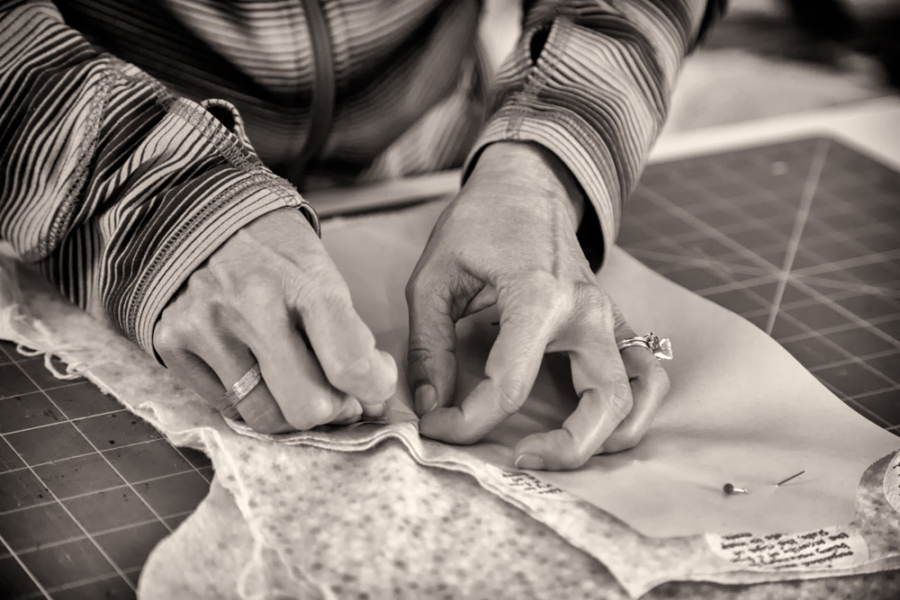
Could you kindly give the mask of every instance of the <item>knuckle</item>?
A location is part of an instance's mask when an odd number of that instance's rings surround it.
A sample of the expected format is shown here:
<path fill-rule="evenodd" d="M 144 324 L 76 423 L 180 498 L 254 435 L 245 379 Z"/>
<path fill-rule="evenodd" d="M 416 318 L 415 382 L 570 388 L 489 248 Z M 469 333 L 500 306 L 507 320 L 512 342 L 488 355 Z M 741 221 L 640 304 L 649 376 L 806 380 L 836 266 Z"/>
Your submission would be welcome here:
<path fill-rule="evenodd" d="M 296 304 L 310 312 L 317 313 L 328 311 L 334 314 L 346 314 L 353 310 L 352 301 L 346 283 L 338 276 L 326 275 L 320 280 L 299 288 L 299 294 L 295 296 Z"/>
<path fill-rule="evenodd" d="M 659 395 L 663 397 L 668 394 L 671 387 L 671 381 L 665 369 L 655 360 L 653 366 L 651 367 L 650 378 L 654 386 L 656 386 L 659 391 Z"/>
<path fill-rule="evenodd" d="M 251 276 L 235 291 L 231 298 L 231 304 L 243 314 L 253 314 L 260 311 L 266 311 L 271 308 L 278 302 L 279 298 L 268 278 L 260 276 Z"/>
<path fill-rule="evenodd" d="M 573 436 L 570 452 L 563 456 L 566 460 L 566 466 L 571 469 L 578 468 L 584 465 L 595 453 L 597 449 L 590 439 L 586 438 L 576 438 Z"/>
<path fill-rule="evenodd" d="M 526 392 L 523 384 L 518 381 L 513 381 L 499 384 L 496 398 L 497 406 L 504 415 L 509 416 L 518 412 L 523 403 Z"/>
<path fill-rule="evenodd" d="M 580 316 L 583 323 L 593 331 L 614 332 L 619 332 L 619 327 L 605 297 L 605 293 L 601 290 L 595 288 L 593 291 L 588 292 L 582 296 L 578 303 Z"/>
<path fill-rule="evenodd" d="M 544 299 L 544 307 L 548 314 L 555 316 L 561 316 L 570 313 L 573 307 L 573 295 L 570 290 L 555 287 L 547 291 Z"/>
<path fill-rule="evenodd" d="M 564 427 L 560 433 L 565 435 L 565 439 L 559 444 L 560 451 L 556 459 L 557 464 L 560 469 L 570 470 L 579 468 L 585 464 L 590 457 L 594 454 L 595 448 L 591 447 L 586 439 L 582 439 L 575 435 L 568 429 Z"/>
<path fill-rule="evenodd" d="M 309 393 L 303 403 L 297 406 L 295 410 L 291 410 L 287 421 L 293 426 L 299 430 L 307 430 L 320 425 L 328 423 L 332 418 L 334 412 L 332 398 L 323 390 L 316 390 L 315 392 Z"/>
<path fill-rule="evenodd" d="M 611 310 L 611 300 L 602 288 L 590 282 L 578 282 L 576 286 L 575 295 L 578 314 L 578 321 L 580 328 L 590 335 L 605 334 L 614 331 L 619 332 L 619 326 L 615 319 L 614 311 Z"/>
<path fill-rule="evenodd" d="M 622 452 L 633 448 L 637 446 L 643 438 L 644 432 L 632 428 L 628 428 L 616 433 L 603 445 L 603 453 L 608 454 Z"/>
<path fill-rule="evenodd" d="M 255 408 L 252 410 L 241 412 L 241 415 L 251 428 L 260 433 L 267 434 L 272 434 L 284 432 L 291 429 L 282 414 L 278 406 L 273 401 L 265 404 L 262 408 Z"/>
<path fill-rule="evenodd" d="M 154 347 L 160 354 L 174 352 L 180 345 L 180 335 L 178 329 L 167 319 L 163 319 L 157 325 L 154 332 L 153 341 Z"/>
<path fill-rule="evenodd" d="M 423 287 L 422 279 L 418 274 L 414 273 L 410 278 L 407 283 L 404 290 L 407 303 L 411 306 L 423 292 Z"/>
<path fill-rule="evenodd" d="M 446 291 L 445 287 L 438 284 L 433 277 L 427 277 L 425 272 L 416 272 L 411 277 L 406 284 L 404 292 L 406 301 L 409 308 L 412 311 L 438 304 L 438 298 Z M 443 288 L 444 292 L 440 292 Z"/>
<path fill-rule="evenodd" d="M 604 309 L 608 308 L 610 301 L 606 292 L 595 283 L 589 281 L 585 282 L 581 281 L 576 283 L 574 293 L 582 305 L 599 307 Z"/>
<path fill-rule="evenodd" d="M 607 396 L 607 404 L 614 417 L 618 418 L 620 421 L 625 419 L 631 412 L 633 408 L 633 398 L 630 386 L 627 382 L 617 382 L 611 386 L 609 394 Z"/>
<path fill-rule="evenodd" d="M 570 452 L 563 455 L 561 462 L 561 467 L 567 470 L 573 470 L 582 467 L 591 457 L 594 453 L 594 449 L 593 449 L 583 445 L 575 448 Z"/>
<path fill-rule="evenodd" d="M 578 322 L 580 328 L 583 334 L 594 336 L 599 335 L 605 335 L 613 331 L 611 324 L 611 318 L 608 311 L 596 305 L 587 305 L 580 312 Z"/>
<path fill-rule="evenodd" d="M 570 313 L 574 305 L 574 287 L 563 283 L 547 272 L 533 272 L 522 277 L 521 284 L 521 290 L 524 297 L 528 298 L 544 312 L 553 318 L 559 316 Z"/>
<path fill-rule="evenodd" d="M 349 357 L 339 361 L 334 368 L 330 379 L 332 384 L 341 389 L 360 383 L 366 379 L 371 371 L 371 362 L 368 356 L 362 355 L 363 356 Z"/>
<path fill-rule="evenodd" d="M 410 367 L 426 364 L 433 359 L 434 355 L 430 348 L 422 344 L 412 345 L 412 341 L 408 351 L 408 355 L 407 359 Z"/>
<path fill-rule="evenodd" d="M 283 279 L 283 286 L 285 298 L 287 301 L 297 307 L 304 307 L 310 304 L 312 300 L 324 286 L 324 276 L 319 274 L 321 270 L 311 264 L 308 271 L 299 272 L 292 270 L 284 274 Z"/>
<path fill-rule="evenodd" d="M 359 421 L 360 419 L 365 413 L 363 406 L 358 401 L 350 399 L 350 401 L 342 405 L 330 422 L 333 424 L 338 425 L 351 424 Z"/>
<path fill-rule="evenodd" d="M 311 256 L 303 269 L 291 268 L 284 276 L 285 281 L 283 286 L 292 299 L 302 306 L 314 304 L 318 305 L 332 301 L 343 303 L 349 301 L 349 288 L 328 255 L 324 254 L 320 256 Z"/>
<path fill-rule="evenodd" d="M 542 290 L 555 289 L 558 285 L 558 280 L 551 274 L 542 270 L 534 270 L 523 273 L 521 277 L 521 283 L 525 288 L 536 291 Z"/>

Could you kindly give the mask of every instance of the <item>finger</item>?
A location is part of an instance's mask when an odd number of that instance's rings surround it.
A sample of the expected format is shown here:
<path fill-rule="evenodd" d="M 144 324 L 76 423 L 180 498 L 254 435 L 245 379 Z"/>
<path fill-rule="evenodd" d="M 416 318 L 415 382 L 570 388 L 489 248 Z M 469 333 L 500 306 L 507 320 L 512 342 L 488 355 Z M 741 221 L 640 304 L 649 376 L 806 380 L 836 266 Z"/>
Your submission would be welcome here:
<path fill-rule="evenodd" d="M 295 429 L 285 418 L 277 402 L 269 390 L 263 374 L 263 379 L 241 399 L 233 405 L 240 416 L 251 428 L 260 433 L 271 434 L 289 432 Z M 239 356 L 218 354 L 214 357 L 205 359 L 212 363 L 213 367 L 227 390 L 231 390 L 234 384 L 253 367 L 256 361 L 248 349 Z"/>
<path fill-rule="evenodd" d="M 424 416 L 419 423 L 420 434 L 452 443 L 465 444 L 475 443 L 504 420 L 519 410 L 530 392 L 540 367 L 547 344 L 556 328 L 561 313 L 554 288 L 547 286 L 529 287 L 522 295 L 513 296 L 508 306 L 500 305 L 500 332 L 489 354 L 485 369 L 486 378 L 456 407 L 440 408 Z"/>
<path fill-rule="evenodd" d="M 614 320 L 615 339 L 619 341 L 630 338 L 636 337 L 634 330 L 625 318 L 623 314 L 616 304 L 611 303 L 611 307 Z"/>
<path fill-rule="evenodd" d="M 191 349 L 202 361 L 209 365 L 219 378 L 223 389 L 222 394 L 227 393 L 257 362 L 247 346 L 235 339 L 224 340 L 219 337 L 214 340 L 205 340 L 202 346 L 198 343 Z M 263 374 L 263 379 L 239 401 L 234 406 L 244 421 L 257 432 L 268 434 L 281 433 L 295 430 L 284 417 L 277 403 L 269 390 Z"/>
<path fill-rule="evenodd" d="M 219 370 L 210 367 L 205 360 L 193 352 L 187 350 L 184 343 L 163 343 L 160 335 L 155 346 L 164 363 L 175 375 L 203 398 L 210 406 L 228 416 L 241 416 L 253 429 L 262 433 L 276 433 L 292 430 L 279 411 L 270 410 L 277 407 L 276 401 L 263 398 L 257 399 L 261 394 L 254 389 L 252 393 L 240 403 L 241 411 L 227 404 L 225 396 L 232 385 L 243 375 L 233 375 L 242 369 L 233 361 L 218 359 Z M 257 388 L 265 385 L 261 381 Z M 229 351 L 220 349 L 220 353 Z"/>
<path fill-rule="evenodd" d="M 632 411 L 599 449 L 597 453 L 615 453 L 635 447 L 643 438 L 650 427 L 657 412 L 670 387 L 668 375 L 651 351 L 642 347 L 635 346 L 624 349 L 621 354 L 631 386 L 634 402 Z"/>
<path fill-rule="evenodd" d="M 328 421 L 328 424 L 339 425 L 344 425 L 358 422 L 361 418 L 365 411 L 364 406 L 355 399 L 351 397 L 347 397 L 346 401 L 343 405 L 337 416 Z"/>
<path fill-rule="evenodd" d="M 420 417 L 438 407 L 444 407 L 451 403 L 455 393 L 457 371 L 456 353 L 457 343 L 455 323 L 451 315 L 452 304 L 445 294 L 440 293 L 437 284 L 426 283 L 424 279 L 414 277 L 405 290 L 409 312 L 408 382 L 413 395 L 415 410 Z"/>
<path fill-rule="evenodd" d="M 569 352 L 574 387 L 580 398 L 577 408 L 564 422 L 561 429 L 529 436 L 522 440 L 514 451 L 518 468 L 560 470 L 579 468 L 593 455 L 631 412 L 633 405 L 633 398 L 624 364 L 614 341 L 612 315 L 607 311 L 602 315 L 594 315 L 594 320 L 606 321 L 601 330 L 609 333 L 595 333 L 578 341 L 575 349 Z"/>
<path fill-rule="evenodd" d="M 349 423 L 358 420 L 363 411 L 358 400 L 333 387 L 327 379 L 320 365 L 286 312 L 282 310 L 257 310 L 249 316 L 250 327 L 247 336 L 252 351 L 258 360 L 263 378 L 287 422 L 298 430 L 307 430 L 319 425 L 331 423 Z"/>
<path fill-rule="evenodd" d="M 634 404 L 631 412 L 596 453 L 611 453 L 623 451 L 635 447 L 643 438 L 652 423 L 657 411 L 669 389 L 669 378 L 657 359 L 649 349 L 638 346 L 632 346 L 620 351 L 631 386 Z M 617 341 L 636 337 L 635 332 L 625 319 L 619 308 L 613 303 L 613 309 Z"/>
<path fill-rule="evenodd" d="M 177 351 L 165 350 L 157 346 L 157 351 L 169 371 L 181 382 L 191 389 L 213 408 L 218 409 L 222 402 L 226 391 L 216 373 L 204 362 L 195 355 L 186 351 Z"/>
<path fill-rule="evenodd" d="M 163 318 L 154 331 L 154 348 L 170 369 L 197 392 L 212 406 L 223 412 L 228 412 L 225 396 L 232 387 L 257 362 L 246 345 L 208 320 L 197 317 L 184 321 L 185 325 L 173 326 L 164 311 Z M 262 433 L 276 433 L 289 431 L 293 429 L 286 421 L 264 381 L 260 381 L 234 408 L 250 427 Z M 165 311 L 175 310 L 171 304 Z"/>
<path fill-rule="evenodd" d="M 387 411 L 387 403 L 379 404 L 363 404 L 359 403 L 362 411 L 362 416 L 369 419 L 380 419 L 384 417 Z"/>
<path fill-rule="evenodd" d="M 336 388 L 356 398 L 364 404 L 382 404 L 395 392 L 397 377 L 397 367 L 390 355 L 376 348 L 374 336 L 354 309 L 348 288 L 328 256 L 322 259 L 328 262 L 312 284 L 317 288 L 309 293 L 300 294 L 295 303 L 311 345 L 328 381 Z"/>

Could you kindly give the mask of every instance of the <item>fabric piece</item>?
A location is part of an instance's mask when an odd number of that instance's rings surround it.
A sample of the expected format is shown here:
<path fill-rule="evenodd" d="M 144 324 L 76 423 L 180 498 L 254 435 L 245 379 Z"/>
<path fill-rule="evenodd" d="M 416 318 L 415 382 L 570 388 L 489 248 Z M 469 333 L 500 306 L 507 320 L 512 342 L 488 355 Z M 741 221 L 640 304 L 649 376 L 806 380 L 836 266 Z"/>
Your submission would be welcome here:
<path fill-rule="evenodd" d="M 848 523 L 853 519 L 855 492 L 861 473 L 873 462 L 900 447 L 900 439 L 865 420 L 830 393 L 786 351 L 748 322 L 656 275 L 619 250 L 599 278 L 637 332 L 652 331 L 672 338 L 676 359 L 665 364 L 672 381 L 671 391 L 643 442 L 631 452 L 591 458 L 587 468 L 574 472 L 536 472 L 532 474 L 545 483 L 571 492 L 610 513 L 649 537 L 674 537 L 706 533 L 780 533 Z M 376 335 L 379 347 L 396 357 L 404 382 L 408 316 L 403 290 L 443 204 L 435 203 L 409 211 L 329 223 L 322 235 L 330 254 L 349 283 L 357 310 Z M 572 411 L 576 401 L 565 357 L 549 356 L 522 411 L 493 431 L 482 444 L 459 450 L 506 470 L 512 469 L 513 447 L 526 434 L 558 427 Z M 458 398 L 462 398 L 484 378 L 484 363 L 498 329 L 496 313 L 486 311 L 458 323 Z M 402 384 L 390 406 L 407 411 L 412 404 L 408 389 Z M 752 490 L 750 495 L 728 496 L 721 492 L 727 481 Z M 806 469 L 806 475 L 778 489 L 773 485 L 790 474 Z M 298 441 L 318 434 L 301 432 L 282 439 Z"/>
<path fill-rule="evenodd" d="M 141 600 L 180 598 L 294 598 L 356 597 L 427 598 L 468 597 L 550 597 L 557 593 L 574 598 L 628 598 L 601 564 L 573 548 L 541 524 L 523 517 L 519 511 L 484 493 L 473 480 L 437 471 L 431 498 L 415 493 L 404 501 L 425 503 L 404 518 L 408 524 L 427 537 L 435 526 L 449 534 L 435 540 L 443 557 L 421 552 L 423 544 L 414 544 L 408 552 L 398 553 L 393 546 L 366 551 L 361 565 L 352 548 L 334 547 L 340 558 L 319 552 L 320 542 L 328 547 L 329 537 L 356 545 L 368 542 L 366 524 L 344 533 L 342 522 L 313 529 L 315 545 L 293 549 L 292 553 L 307 549 L 312 576 L 332 582 L 322 590 L 290 588 L 283 563 L 274 552 L 257 549 L 251 529 L 243 519 L 233 497 L 215 481 L 208 498 L 174 534 L 160 543 L 145 566 L 140 589 Z M 421 469 L 398 444 L 385 444 L 366 453 L 351 455 L 318 450 L 310 461 L 325 478 L 335 465 L 341 478 L 367 477 L 366 470 L 373 462 L 383 466 L 399 483 L 413 472 L 417 488 L 423 487 L 417 474 Z M 207 573 L 219 573 L 223 566 L 234 567 L 210 588 Z M 305 525 L 299 517 L 289 527 L 302 529 Z M 372 585 L 375 578 L 384 579 L 385 585 Z M 446 493 L 448 483 L 457 493 Z M 423 519 L 432 523 L 422 528 Z M 254 552 L 261 558 L 255 563 Z"/>
<path fill-rule="evenodd" d="M 145 566 L 141 576 L 141 596 L 142 600 L 184 598 L 215 598 L 225 600 L 235 598 L 322 597 L 318 590 L 307 582 L 290 579 L 277 556 L 255 541 L 231 495 L 215 479 L 208 495 L 191 517 L 189 525 L 184 524 L 159 544 Z"/>
<path fill-rule="evenodd" d="M 589 503 L 543 480 L 544 474 L 515 473 L 505 467 L 488 465 L 471 452 L 420 438 L 400 396 L 394 401 L 392 415 L 405 420 L 387 425 L 362 425 L 346 430 L 316 431 L 282 438 L 283 445 L 234 432 L 196 396 L 182 388 L 131 345 L 74 308 L 46 295 L 32 299 L 4 291 L 18 289 L 14 280 L 0 287 L 8 301 L 27 306 L 32 319 L 8 319 L 4 335 L 85 364 L 88 377 L 123 400 L 127 406 L 162 430 L 173 442 L 203 449 L 216 464 L 217 480 L 231 495 L 252 537 L 250 568 L 241 572 L 243 591 L 311 585 L 322 593 L 363 590 L 389 596 L 400 590 L 416 590 L 423 597 L 437 596 L 447 588 L 462 596 L 492 585 L 500 593 L 515 589 L 522 596 L 545 595 L 572 582 L 583 582 L 585 573 L 605 573 L 590 557 L 599 559 L 634 597 L 665 581 L 698 579 L 733 583 L 816 577 L 897 567 L 899 530 L 883 492 L 884 462 L 871 468 L 855 526 L 866 541 L 870 560 L 861 566 L 827 571 L 751 571 L 715 552 L 703 534 L 652 540 Z M 339 232 L 351 237 L 356 253 L 380 256 L 388 272 L 366 271 L 368 280 L 379 279 L 373 288 L 360 287 L 360 274 L 342 263 L 349 255 L 332 250 L 354 293 L 368 299 L 357 306 L 387 349 L 403 338 L 385 308 L 397 304 L 390 289 L 402 290 L 406 277 L 402 248 L 423 241 L 442 205 L 433 204 L 400 213 L 329 224 L 324 235 L 329 244 L 340 242 Z M 620 279 L 660 299 L 648 286 L 653 280 L 644 268 L 628 260 L 612 262 L 605 280 L 616 294 L 622 291 Z M 558 579 L 535 567 L 549 558 L 529 554 L 529 547 L 546 545 L 545 537 L 564 549 L 565 541 L 584 552 L 562 550 L 553 570 L 563 574 Z M 493 495 L 478 493 L 474 481 L 459 474 L 417 467 L 416 461 L 471 475 Z M 522 570 L 498 572 L 510 556 L 526 556 Z M 234 519 L 234 513 L 211 505 L 204 518 Z M 597 574 L 587 596 L 604 586 Z M 192 517 L 183 527 L 197 528 L 203 522 Z M 403 443 L 408 453 L 394 443 L 382 444 L 393 437 Z M 359 579 L 354 588 L 345 580 L 348 573 Z M 668 303 L 683 307 L 676 293 Z M 153 585 L 153 571 L 141 583 Z M 353 261 L 354 268 L 365 269 L 364 261 Z M 189 534 L 203 539 L 202 527 Z M 365 451 L 354 455 L 328 450 Z M 373 551 L 383 558 L 373 564 Z"/>
<path fill-rule="evenodd" d="M 163 432 L 175 444 L 200 449 L 210 455 L 216 468 L 216 483 L 228 491 L 246 526 L 236 526 L 233 507 L 219 503 L 215 486 L 196 513 L 153 552 L 140 582 L 140 597 L 179 597 L 216 598 L 220 597 L 275 598 L 286 577 L 297 582 L 308 581 L 326 597 L 395 597 L 419 598 L 472 597 L 501 597 L 511 590 L 521 597 L 547 597 L 558 591 L 571 598 L 627 598 L 604 566 L 513 506 L 481 490 L 476 482 L 462 475 L 438 470 L 424 470 L 400 447 L 394 444 L 370 453 L 339 453 L 312 448 L 279 446 L 238 435 L 196 395 L 176 383 L 169 374 L 136 347 L 52 293 L 35 276 L 0 253 L 0 338 L 16 340 L 71 361 L 83 356 L 88 378 Z M 263 557 L 239 569 L 255 551 L 255 539 L 266 539 Z M 293 587 L 286 597 L 317 597 Z M 20 282 L 29 280 L 30 293 L 20 293 Z M 272 571 L 275 558 L 286 567 Z M 28 315 L 16 315 L 14 303 Z"/>
<path fill-rule="evenodd" d="M 381 436 L 366 435 L 362 427 L 354 430 L 358 444 L 348 444 L 346 439 L 337 442 L 333 433 L 314 441 L 309 437 L 302 440 L 296 438 L 289 443 L 346 451 L 372 448 L 384 438 L 399 438 L 420 464 L 470 473 L 484 487 L 546 524 L 575 546 L 598 558 L 633 596 L 639 596 L 664 581 L 703 580 L 724 583 L 746 583 L 853 574 L 900 568 L 900 523 L 891 512 L 880 485 L 889 457 L 884 457 L 869 468 L 859 482 L 855 503 L 856 511 L 853 521 L 846 526 L 829 528 L 828 547 L 838 552 L 807 557 L 799 564 L 756 564 L 749 568 L 746 560 L 738 560 L 717 542 L 723 537 L 712 534 L 655 540 L 642 536 L 626 525 L 562 490 L 548 485 L 529 474 L 503 471 L 474 459 L 465 459 L 448 446 L 422 440 L 410 424 L 402 424 L 403 435 L 381 429 Z M 820 529 L 813 532 L 735 535 L 749 538 L 807 539 L 823 536 Z M 243 434 L 259 439 L 268 437 L 244 429 Z M 266 490 L 265 495 L 278 494 L 278 490 Z"/>

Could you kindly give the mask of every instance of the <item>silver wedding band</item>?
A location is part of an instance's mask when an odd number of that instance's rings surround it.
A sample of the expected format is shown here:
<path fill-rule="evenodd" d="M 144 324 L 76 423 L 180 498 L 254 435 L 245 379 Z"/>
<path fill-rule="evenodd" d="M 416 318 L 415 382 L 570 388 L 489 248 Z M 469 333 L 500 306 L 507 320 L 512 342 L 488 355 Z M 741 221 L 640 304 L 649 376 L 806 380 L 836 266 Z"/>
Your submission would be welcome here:
<path fill-rule="evenodd" d="M 240 417 L 236 407 L 260 382 L 262 378 L 259 364 L 256 363 L 235 383 L 231 387 L 218 407 L 224 416 L 233 419 Z"/>
<path fill-rule="evenodd" d="M 628 338 L 617 342 L 617 346 L 620 351 L 628 347 L 637 346 L 643 347 L 651 351 L 658 359 L 669 360 L 673 360 L 673 354 L 671 342 L 668 338 L 660 338 L 655 334 L 651 332 L 643 336 Z"/>

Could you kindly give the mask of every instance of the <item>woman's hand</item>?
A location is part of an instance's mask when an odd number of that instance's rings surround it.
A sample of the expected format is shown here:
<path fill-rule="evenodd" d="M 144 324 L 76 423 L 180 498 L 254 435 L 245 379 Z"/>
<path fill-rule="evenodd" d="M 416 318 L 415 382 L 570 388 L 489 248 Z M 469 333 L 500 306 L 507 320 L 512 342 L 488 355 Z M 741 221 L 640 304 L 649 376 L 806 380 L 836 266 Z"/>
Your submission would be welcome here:
<path fill-rule="evenodd" d="M 647 430 L 669 386 L 667 375 L 649 349 L 630 347 L 620 353 L 615 342 L 635 335 L 607 293 L 599 285 L 575 236 L 582 213 L 580 191 L 569 172 L 552 154 L 537 146 L 515 143 L 497 143 L 486 148 L 462 191 L 441 216 L 407 286 L 410 315 L 409 378 L 423 435 L 452 443 L 472 444 L 522 407 L 532 388 L 545 352 L 566 352 L 570 357 L 573 382 L 581 401 L 559 430 L 527 436 L 515 448 L 516 466 L 529 469 L 575 469 L 597 453 L 622 451 L 637 444 Z M 452 406 L 456 382 L 456 320 L 496 304 L 500 313 L 500 331 L 485 366 L 486 379 L 456 406 Z"/>
<path fill-rule="evenodd" d="M 310 224 L 298 210 L 284 208 L 257 219 L 233 235 L 189 279 L 163 312 L 154 332 L 154 347 L 168 368 L 213 406 L 220 406 L 227 391 L 258 361 L 263 379 L 236 407 L 239 414 L 256 432 L 269 433 L 308 429 L 321 424 L 355 422 L 363 414 L 375 417 L 383 415 L 385 402 L 394 392 L 398 372 L 391 356 L 376 349 L 374 337 L 353 308 L 349 290 Z"/>

